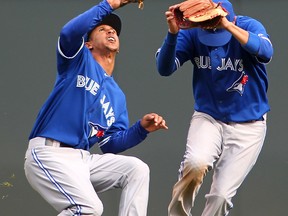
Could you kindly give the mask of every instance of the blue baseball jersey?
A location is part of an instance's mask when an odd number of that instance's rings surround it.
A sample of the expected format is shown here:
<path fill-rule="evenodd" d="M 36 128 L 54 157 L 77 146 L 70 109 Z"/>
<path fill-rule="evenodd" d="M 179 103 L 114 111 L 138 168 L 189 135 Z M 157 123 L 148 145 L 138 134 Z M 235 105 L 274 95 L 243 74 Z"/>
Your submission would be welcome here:
<path fill-rule="evenodd" d="M 84 44 L 84 40 L 85 34 L 100 22 L 102 18 L 111 13 L 112 9 L 106 0 L 105 0 L 98 5 L 67 23 L 61 31 L 58 43 L 57 56 L 57 66 L 58 72 L 54 88 L 38 115 L 36 121 L 29 138 L 40 137 L 50 138 L 64 143 L 76 148 L 88 150 L 97 142 L 104 153 L 108 152 L 117 153 L 123 151 L 136 145 L 146 138 L 148 132 L 141 126 L 139 121 L 129 128 L 128 112 L 127 112 L 125 95 L 115 81 L 113 76 L 109 76 L 95 60 L 90 51 Z"/>
<path fill-rule="evenodd" d="M 203 44 L 199 41 L 196 29 L 180 30 L 178 34 L 168 34 L 161 48 L 157 51 L 156 55 L 157 67 L 160 74 L 164 76 L 169 76 L 186 62 L 191 61 L 193 65 L 193 92 L 195 101 L 194 110 L 206 113 L 218 120 L 225 122 L 242 122 L 261 119 L 263 115 L 270 110 L 267 97 L 268 82 L 267 79 L 266 64 L 271 60 L 273 52 L 273 48 L 266 30 L 260 22 L 247 16 L 237 16 L 236 25 L 249 32 L 249 39 L 247 44 L 242 46 L 233 36 L 226 45 L 218 47 L 210 47 Z"/>

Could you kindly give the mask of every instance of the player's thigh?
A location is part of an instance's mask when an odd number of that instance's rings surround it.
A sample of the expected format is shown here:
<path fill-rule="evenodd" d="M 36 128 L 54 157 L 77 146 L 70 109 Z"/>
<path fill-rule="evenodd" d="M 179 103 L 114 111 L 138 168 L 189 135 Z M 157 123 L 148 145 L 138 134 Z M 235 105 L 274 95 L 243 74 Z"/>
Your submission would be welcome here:
<path fill-rule="evenodd" d="M 25 171 L 27 179 L 33 188 L 49 203 L 59 212 L 71 206 L 82 206 L 82 212 L 87 210 L 88 213 L 94 211 L 95 206 L 101 207 L 102 204 L 94 190 L 90 180 L 89 166 L 83 161 L 83 156 L 86 152 L 85 151 L 68 148 L 58 148 L 45 146 L 43 147 L 39 147 L 32 149 L 28 149 L 27 157 L 25 163 Z"/>
<path fill-rule="evenodd" d="M 257 122 L 251 123 L 237 124 L 230 126 L 226 126 L 229 131 L 227 134 L 229 134 L 232 136 L 226 135 L 224 141 L 224 148 L 221 156 L 215 167 L 212 189 L 212 193 L 225 194 L 229 197 L 233 197 L 236 192 L 237 188 L 241 185 L 247 175 L 255 164 L 262 148 L 266 134 L 266 121 L 258 121 Z"/>
<path fill-rule="evenodd" d="M 149 181 L 149 173 L 150 171 L 148 165 L 139 159 L 135 157 L 119 155 L 112 154 L 108 153 L 109 154 L 97 155 L 92 155 L 89 163 L 90 167 L 91 181 L 94 187 L 97 192 L 102 192 L 114 188 L 124 188 L 127 184 L 129 180 L 132 181 L 139 179 L 144 179 L 145 181 Z"/>
<path fill-rule="evenodd" d="M 212 166 L 214 161 L 218 159 L 218 158 L 221 153 L 222 147 L 221 149 L 222 139 L 222 128 L 220 124 L 214 119 L 210 116 L 206 114 L 199 112 L 195 112 L 191 120 L 189 129 L 187 137 L 186 150 L 184 157 L 186 161 L 192 160 L 201 162 L 205 163 L 210 166 Z"/>

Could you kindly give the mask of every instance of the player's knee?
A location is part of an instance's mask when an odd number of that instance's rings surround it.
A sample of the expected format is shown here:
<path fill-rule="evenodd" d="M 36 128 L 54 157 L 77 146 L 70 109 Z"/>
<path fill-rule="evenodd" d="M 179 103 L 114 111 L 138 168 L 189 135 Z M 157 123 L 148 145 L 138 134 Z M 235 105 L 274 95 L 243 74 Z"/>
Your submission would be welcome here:
<path fill-rule="evenodd" d="M 183 166 L 180 167 L 179 174 L 179 179 L 180 179 L 186 176 L 191 176 L 194 182 L 201 184 L 203 181 L 204 176 L 206 175 L 209 170 L 209 169 L 208 165 L 204 163 L 200 160 L 188 159 L 186 159 L 183 165 Z"/>
<path fill-rule="evenodd" d="M 203 173 L 205 175 L 211 168 L 206 161 L 205 161 L 201 159 L 193 158 L 194 159 L 191 158 L 187 159 L 186 159 L 184 163 L 184 170 L 186 170 L 188 172 L 192 171 L 195 172 Z"/>
<path fill-rule="evenodd" d="M 141 173 L 142 173 L 143 176 L 146 176 L 150 174 L 150 169 L 148 165 L 139 159 L 138 158 L 137 167 L 137 171 Z"/>
<path fill-rule="evenodd" d="M 96 216 L 101 216 L 103 213 L 104 209 L 103 205 L 99 206 L 96 206 L 98 207 L 93 209 L 93 214 L 91 215 Z"/>
<path fill-rule="evenodd" d="M 92 200 L 95 202 L 91 202 L 88 206 L 87 204 L 87 210 L 86 210 L 89 215 L 92 214 L 90 215 L 97 216 L 101 216 L 103 214 L 104 208 L 102 202 L 99 200 Z"/>
<path fill-rule="evenodd" d="M 207 167 L 209 171 L 210 170 L 212 169 L 215 161 L 215 157 L 214 156 L 207 153 L 195 152 L 189 152 L 184 155 L 184 164 L 186 164 L 194 168 L 200 168 Z"/>
<path fill-rule="evenodd" d="M 103 214 L 104 208 L 102 202 L 100 205 L 98 204 L 92 207 L 94 208 L 90 209 L 93 210 L 91 212 L 92 214 L 90 215 L 97 216 L 101 216 Z"/>
<path fill-rule="evenodd" d="M 138 178 L 149 178 L 150 173 L 150 169 L 148 165 L 139 159 L 137 158 L 132 158 L 133 170 L 134 175 L 132 175 Z"/>

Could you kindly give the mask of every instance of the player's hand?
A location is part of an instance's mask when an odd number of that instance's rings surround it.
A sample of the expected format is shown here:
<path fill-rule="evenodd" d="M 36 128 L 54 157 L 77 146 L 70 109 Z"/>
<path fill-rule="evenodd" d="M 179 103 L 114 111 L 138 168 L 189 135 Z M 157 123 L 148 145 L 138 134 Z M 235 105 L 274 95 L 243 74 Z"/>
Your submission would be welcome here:
<path fill-rule="evenodd" d="M 142 127 L 146 129 L 147 131 L 152 132 L 153 132 L 160 129 L 168 129 L 166 122 L 163 118 L 163 117 L 155 113 L 149 113 L 151 114 L 147 114 L 142 118 L 140 123 Z"/>
<path fill-rule="evenodd" d="M 220 21 L 218 26 L 216 28 L 222 29 L 220 28 L 226 29 L 231 25 L 234 23 L 229 21 L 228 20 L 226 17 L 222 17 Z"/>
<path fill-rule="evenodd" d="M 169 10 L 165 12 L 167 22 L 169 30 L 169 32 L 173 34 L 177 34 L 179 32 L 179 28 L 176 22 L 176 19 L 174 17 L 174 12 L 173 14 L 174 9 L 178 6 L 176 5 L 169 7 Z"/>
<path fill-rule="evenodd" d="M 139 1 L 137 0 L 107 0 L 107 1 L 114 10 L 119 9 L 117 8 L 122 7 L 130 3 L 139 3 Z"/>

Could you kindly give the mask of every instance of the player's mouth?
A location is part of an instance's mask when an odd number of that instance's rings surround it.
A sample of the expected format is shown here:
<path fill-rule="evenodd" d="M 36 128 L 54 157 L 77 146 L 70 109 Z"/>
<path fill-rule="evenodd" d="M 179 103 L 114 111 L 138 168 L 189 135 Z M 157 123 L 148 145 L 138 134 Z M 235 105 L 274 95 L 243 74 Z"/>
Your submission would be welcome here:
<path fill-rule="evenodd" d="M 117 40 L 113 37 L 109 37 L 106 39 L 110 42 L 115 42 Z"/>

